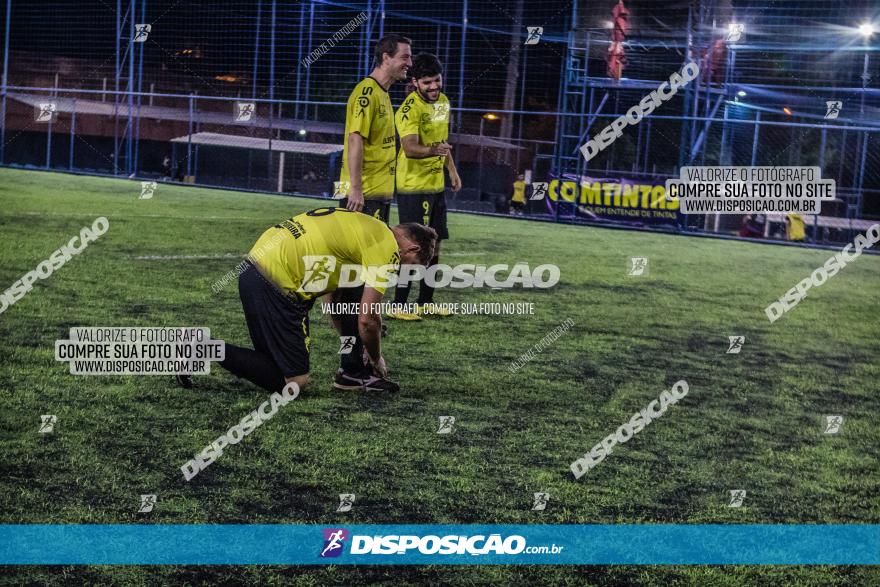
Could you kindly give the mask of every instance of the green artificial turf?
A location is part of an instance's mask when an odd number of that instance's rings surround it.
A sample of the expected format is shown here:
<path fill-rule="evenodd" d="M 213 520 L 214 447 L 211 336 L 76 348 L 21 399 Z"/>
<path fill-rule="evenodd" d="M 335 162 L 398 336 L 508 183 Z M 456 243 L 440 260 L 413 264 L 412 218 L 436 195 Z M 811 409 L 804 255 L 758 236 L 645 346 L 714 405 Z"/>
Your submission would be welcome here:
<path fill-rule="evenodd" d="M 211 286 L 238 263 L 264 229 L 284 218 L 324 204 L 315 200 L 159 184 L 153 199 L 140 199 L 140 182 L 0 168 L 0 290 L 5 289 L 99 216 L 108 217 L 110 230 L 0 315 L 0 523 L 258 523 L 291 524 L 450 523 L 548 524 L 679 523 L 877 523 L 880 518 L 880 361 L 880 256 L 862 255 L 771 326 L 763 309 L 828 259 L 832 251 L 452 214 L 441 263 L 559 265 L 561 282 L 550 290 L 438 289 L 436 302 L 532 302 L 535 315 L 472 315 L 410 323 L 392 322 L 382 350 L 402 392 L 389 396 L 333 391 L 339 338 L 316 308 L 312 315 L 312 387 L 188 483 L 178 467 L 264 401 L 268 393 L 214 366 L 190 391 L 176 387 L 168 376 L 73 377 L 54 357 L 54 342 L 75 326 L 207 326 L 215 338 L 250 347 L 235 282 L 215 294 Z M 441 584 L 880 585 L 877 567 L 434 567 L 17 567 L 0 573 L 0 584 L 204 584 L 222 581 L 251 584 Z M 568 466 L 679 379 L 689 382 L 689 394 L 578 481 Z M 569 318 L 575 325 L 514 374 L 507 366 Z M 826 413 L 846 417 L 840 435 L 822 434 Z M 648 276 L 627 276 L 631 256 L 649 257 Z M 151 515 L 136 513 L 143 493 L 157 493 L 158 503 Z M 41 414 L 57 414 L 54 434 L 37 434 Z M 336 514 L 339 493 L 356 493 L 353 511 Z M 534 491 L 551 494 L 546 511 L 530 511 Z M 726 354 L 729 334 L 746 336 L 741 354 Z M 455 433 L 437 435 L 439 416 L 455 416 Z M 731 488 L 748 491 L 742 508 L 727 507 Z M 138 258 L 201 255 L 209 258 Z"/>

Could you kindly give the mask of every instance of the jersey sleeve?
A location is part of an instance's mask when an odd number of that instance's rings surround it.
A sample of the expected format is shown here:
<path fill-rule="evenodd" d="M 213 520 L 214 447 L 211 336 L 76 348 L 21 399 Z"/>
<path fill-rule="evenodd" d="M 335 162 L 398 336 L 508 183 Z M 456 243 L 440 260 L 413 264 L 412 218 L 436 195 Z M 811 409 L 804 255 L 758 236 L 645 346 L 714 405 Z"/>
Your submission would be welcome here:
<path fill-rule="evenodd" d="M 359 134 L 365 138 L 369 137 L 374 112 L 378 107 L 379 96 L 374 95 L 373 88 L 367 85 L 359 85 L 349 98 L 347 106 L 346 123 L 346 135 L 354 132 Z"/>
<path fill-rule="evenodd" d="M 398 110 L 395 117 L 398 135 L 402 138 L 409 135 L 419 135 L 419 116 L 420 116 L 415 98 L 409 97 Z"/>

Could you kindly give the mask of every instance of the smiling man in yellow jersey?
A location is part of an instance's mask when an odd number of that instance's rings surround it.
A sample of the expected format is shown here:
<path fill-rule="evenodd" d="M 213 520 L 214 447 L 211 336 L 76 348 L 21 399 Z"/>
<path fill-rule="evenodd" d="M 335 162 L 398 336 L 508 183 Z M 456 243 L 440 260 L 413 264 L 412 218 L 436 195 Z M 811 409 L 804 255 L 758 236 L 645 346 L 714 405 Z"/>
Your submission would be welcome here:
<path fill-rule="evenodd" d="M 416 222 L 432 228 L 438 233 L 438 239 L 448 239 L 444 168 L 448 170 L 453 192 L 461 190 L 461 181 L 451 155 L 451 148 L 448 143 L 450 106 L 449 100 L 442 92 L 442 65 L 434 54 L 422 53 L 414 58 L 409 77 L 414 88 L 394 117 L 402 145 L 397 158 L 396 189 L 398 209 L 401 222 Z M 420 314 L 443 316 L 451 315 L 448 310 L 434 307 L 433 300 L 434 289 L 422 280 L 416 308 L 418 313 L 399 312 L 387 314 L 388 317 L 404 320 L 420 320 Z M 409 295 L 410 283 L 399 283 L 395 295 L 395 304 L 405 304 Z M 437 264 L 440 246 L 439 240 L 434 255 L 427 267 Z"/>
<path fill-rule="evenodd" d="M 225 358 L 220 365 L 234 374 L 270 391 L 280 391 L 286 383 L 295 382 L 303 389 L 309 378 L 309 312 L 317 298 L 338 288 L 342 271 L 351 266 L 359 267 L 365 284 L 357 316 L 359 335 L 354 343 L 345 346 L 351 351 L 343 355 L 342 367 L 337 371 L 334 387 L 339 389 L 377 391 L 398 391 L 399 385 L 387 379 L 387 367 L 381 353 L 380 319 L 377 306 L 400 263 L 424 264 L 432 256 L 436 235 L 432 230 L 417 224 L 403 224 L 390 228 L 377 219 L 341 208 L 320 208 L 290 218 L 265 231 L 252 248 L 245 269 L 239 276 L 240 297 L 254 350 L 226 343 Z M 370 365 L 363 365 L 364 354 Z"/>
<path fill-rule="evenodd" d="M 343 199 L 342 206 L 353 211 L 361 211 L 387 223 L 394 191 L 395 157 L 395 131 L 392 106 L 388 90 L 393 83 L 405 79 L 411 63 L 411 42 L 408 38 L 392 34 L 379 39 L 374 52 L 374 70 L 354 88 L 347 102 L 342 165 L 340 180 L 334 187 L 334 197 Z"/>

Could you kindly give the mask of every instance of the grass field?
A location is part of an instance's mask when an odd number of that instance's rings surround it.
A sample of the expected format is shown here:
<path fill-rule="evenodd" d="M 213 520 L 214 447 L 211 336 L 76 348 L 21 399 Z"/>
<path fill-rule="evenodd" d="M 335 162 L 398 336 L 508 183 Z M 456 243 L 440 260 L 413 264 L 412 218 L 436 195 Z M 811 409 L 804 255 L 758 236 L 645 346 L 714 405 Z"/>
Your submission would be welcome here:
<path fill-rule="evenodd" d="M 0 316 L 1 522 L 20 523 L 880 523 L 880 341 L 880 257 L 863 255 L 771 326 L 762 309 L 824 262 L 832 252 L 454 214 L 441 262 L 558 264 L 561 283 L 549 290 L 438 290 L 440 302 L 535 302 L 532 316 L 465 316 L 419 323 L 391 323 L 384 354 L 403 390 L 392 397 L 332 391 L 338 337 L 316 308 L 312 316 L 312 387 L 192 481 L 184 482 L 179 466 L 265 399 L 265 392 L 215 366 L 191 391 L 175 387 L 168 377 L 75 377 L 54 356 L 54 342 L 75 326 L 208 326 L 214 337 L 250 347 L 235 283 L 215 295 L 210 286 L 236 265 L 266 226 L 321 204 L 314 200 L 160 185 L 153 199 L 139 200 L 140 182 L 4 169 L 0 171 L 0 290 L 9 286 L 100 215 L 109 218 L 110 230 Z M 314 567 L 17 567 L 0 573 L 0 584 L 129 584 L 210 583 L 353 585 L 374 581 L 389 584 L 742 585 L 878 585 L 877 567 Z M 690 394 L 577 482 L 568 465 L 680 378 L 689 381 Z M 576 325 L 514 375 L 506 367 L 567 318 Z M 628 277 L 625 270 L 630 256 L 649 257 L 649 276 Z M 845 415 L 841 435 L 823 435 L 824 414 Z M 55 434 L 38 435 L 39 414 L 57 414 Z M 136 513 L 143 493 L 158 494 L 158 505 L 150 515 Z M 358 495 L 352 512 L 336 514 L 339 492 Z M 533 492 L 551 494 L 546 512 L 530 512 Z M 440 415 L 456 417 L 454 434 L 436 435 Z M 741 354 L 726 354 L 729 334 L 747 337 Z M 742 508 L 728 508 L 729 489 L 748 490 Z"/>

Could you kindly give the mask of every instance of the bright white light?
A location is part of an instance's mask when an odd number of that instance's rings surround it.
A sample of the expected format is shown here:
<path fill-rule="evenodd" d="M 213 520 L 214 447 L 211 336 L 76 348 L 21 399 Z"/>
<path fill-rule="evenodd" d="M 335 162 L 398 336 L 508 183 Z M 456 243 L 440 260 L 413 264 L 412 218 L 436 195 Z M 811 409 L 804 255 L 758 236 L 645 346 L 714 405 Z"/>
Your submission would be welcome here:
<path fill-rule="evenodd" d="M 858 28 L 860 34 L 865 37 L 871 37 L 875 31 L 873 24 L 869 22 L 861 24 Z"/>
<path fill-rule="evenodd" d="M 300 129 L 298 132 L 299 135 L 301 136 L 305 136 L 307 133 L 308 132 L 304 129 Z"/>
<path fill-rule="evenodd" d="M 741 97 L 745 97 L 747 95 L 745 91 L 740 90 L 740 91 L 737 92 L 737 95 Z"/>
<path fill-rule="evenodd" d="M 728 23 L 728 31 L 726 41 L 730 43 L 736 43 L 740 41 L 744 32 L 745 25 L 741 23 Z"/>

